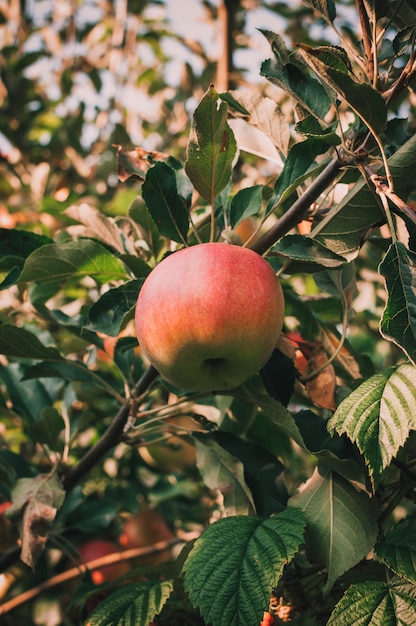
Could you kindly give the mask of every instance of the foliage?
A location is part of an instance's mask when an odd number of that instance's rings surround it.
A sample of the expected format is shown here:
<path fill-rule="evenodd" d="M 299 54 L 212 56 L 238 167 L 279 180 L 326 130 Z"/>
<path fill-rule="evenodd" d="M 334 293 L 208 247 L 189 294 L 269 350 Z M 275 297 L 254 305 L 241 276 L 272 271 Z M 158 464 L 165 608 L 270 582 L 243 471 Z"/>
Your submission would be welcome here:
<path fill-rule="evenodd" d="M 415 572 L 415 425 L 416 370 L 415 241 L 416 145 L 414 103 L 416 14 L 410 2 L 341 2 L 306 0 L 293 8 L 264 2 L 269 15 L 285 22 L 285 32 L 261 31 L 270 52 L 259 68 L 260 84 L 242 88 L 244 71 L 233 66 L 233 88 L 217 87 L 223 78 L 198 42 L 179 38 L 157 12 L 164 4 L 153 2 L 105 3 L 94 12 L 58 13 L 64 3 L 54 3 L 42 26 L 23 2 L 15 31 L 9 23 L 13 6 L 3 8 L 1 83 L 0 271 L 2 310 L 0 316 L 0 524 L 2 623 L 117 625 L 182 624 L 257 626 L 262 618 L 301 625 L 410 624 L 416 623 Z M 267 259 L 282 282 L 286 303 L 284 334 L 267 365 L 243 386 L 227 393 L 193 394 L 171 387 L 147 363 L 135 338 L 133 320 L 136 300 L 146 276 L 169 253 L 210 239 L 250 247 Z M 204 66 L 200 74 L 186 61 L 182 79 L 172 88 L 165 39 L 178 41 Z M 164 523 L 144 527 L 140 545 L 123 547 L 123 524 L 151 508 Z M 80 561 L 78 547 L 94 536 L 119 541 L 119 550 L 89 565 Z M 126 573 L 97 587 L 88 570 L 121 561 L 129 564 Z M 234 5 L 233 27 L 244 32 L 248 2 Z M 215 25 L 221 13 L 208 1 L 203 6 Z M 52 83 L 41 72 L 46 63 Z M 129 109 L 128 98 L 142 99 Z"/>

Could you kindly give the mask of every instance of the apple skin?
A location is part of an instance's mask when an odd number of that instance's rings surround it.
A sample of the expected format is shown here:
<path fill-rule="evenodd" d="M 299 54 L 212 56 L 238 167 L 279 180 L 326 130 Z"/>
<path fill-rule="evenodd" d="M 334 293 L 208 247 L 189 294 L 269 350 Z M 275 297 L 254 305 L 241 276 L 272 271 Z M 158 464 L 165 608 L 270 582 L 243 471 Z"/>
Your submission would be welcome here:
<path fill-rule="evenodd" d="M 78 547 L 78 551 L 81 557 L 81 562 L 87 563 L 99 558 L 115 553 L 120 553 L 122 549 L 114 542 L 99 538 L 89 540 Z M 125 561 L 120 561 L 91 571 L 91 578 L 94 584 L 100 584 L 118 578 L 129 571 L 129 566 Z"/>
<path fill-rule="evenodd" d="M 284 312 L 284 298 L 280 284 L 273 270 L 266 260 L 252 250 L 231 244 L 215 242 L 194 245 L 169 255 L 156 266 L 145 280 L 138 297 L 135 316 L 137 337 L 144 355 L 166 381 L 185 391 L 220 391 L 234 389 L 254 375 L 265 365 L 277 343 L 282 328 Z"/>

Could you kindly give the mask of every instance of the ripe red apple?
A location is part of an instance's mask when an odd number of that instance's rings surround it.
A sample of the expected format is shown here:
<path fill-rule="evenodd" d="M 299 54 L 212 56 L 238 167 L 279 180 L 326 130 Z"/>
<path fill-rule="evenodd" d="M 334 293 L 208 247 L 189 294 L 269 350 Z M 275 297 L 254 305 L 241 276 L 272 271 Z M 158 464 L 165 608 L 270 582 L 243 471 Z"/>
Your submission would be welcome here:
<path fill-rule="evenodd" d="M 120 547 L 114 542 L 107 540 L 98 538 L 87 541 L 78 547 L 78 551 L 81 557 L 81 562 L 88 564 L 88 563 L 105 556 L 112 554 L 121 552 Z M 123 561 L 115 562 L 111 564 L 92 570 L 91 575 L 92 581 L 96 584 L 100 584 L 118 578 L 129 571 L 129 566 L 127 562 Z"/>
<path fill-rule="evenodd" d="M 123 525 L 119 539 L 120 544 L 124 549 L 148 547 L 163 541 L 168 541 L 174 538 L 174 534 L 160 513 L 143 505 L 137 514 L 127 519 Z M 134 562 L 135 566 L 142 565 L 153 565 L 161 563 L 167 560 L 170 556 L 171 550 L 167 547 L 166 549 L 149 555 L 138 557 Z"/>
<path fill-rule="evenodd" d="M 138 296 L 135 319 L 138 340 L 145 356 L 168 382 L 182 389 L 192 391 L 214 391 L 229 390 L 237 387 L 259 371 L 269 359 L 281 332 L 284 313 L 284 299 L 280 283 L 268 262 L 252 250 L 238 246 L 218 242 L 194 245 L 171 254 L 159 263 L 146 279 Z"/>

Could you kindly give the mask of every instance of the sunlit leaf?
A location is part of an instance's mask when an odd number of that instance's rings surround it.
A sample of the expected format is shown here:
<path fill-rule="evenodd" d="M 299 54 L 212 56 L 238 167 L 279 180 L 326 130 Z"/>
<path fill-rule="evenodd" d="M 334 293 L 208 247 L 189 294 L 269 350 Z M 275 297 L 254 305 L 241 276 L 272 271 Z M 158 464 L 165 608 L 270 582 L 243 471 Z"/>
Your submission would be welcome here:
<path fill-rule="evenodd" d="M 293 268 L 288 267 L 288 271 L 299 272 L 301 266 L 304 270 L 311 271 L 316 271 L 323 268 L 335 268 L 339 267 L 345 263 L 345 259 L 315 240 L 303 235 L 294 234 L 284 236 L 270 251 L 271 254 L 276 254 L 286 260 L 293 261 Z"/>
<path fill-rule="evenodd" d="M 409 364 L 403 364 L 395 368 L 389 369 L 379 372 L 364 382 L 357 388 L 340 404 L 328 423 L 329 431 L 335 430 L 339 434 L 346 433 L 351 440 L 356 443 L 363 455 L 368 466 L 373 483 L 377 486 L 382 472 L 390 463 L 392 459 L 408 437 L 411 430 L 416 428 L 416 367 Z"/>
<path fill-rule="evenodd" d="M 127 279 L 128 275 L 124 266 L 119 259 L 100 244 L 88 239 L 83 239 L 78 241 L 72 241 L 67 243 L 46 245 L 34 251 L 26 260 L 20 280 L 24 282 L 34 281 L 42 283 L 61 283 L 73 277 L 82 278 L 88 275 L 98 282 L 103 283 Z"/>
<path fill-rule="evenodd" d="M 185 579 L 185 587 L 194 606 L 198 606 L 205 621 L 216 626 L 252 626 L 259 623 L 264 612 L 268 607 L 272 588 L 276 585 L 282 573 L 284 565 L 293 558 L 303 539 L 304 523 L 303 514 L 293 509 L 288 509 L 268 519 L 242 516 L 224 518 L 211 525 L 195 543 L 184 565 Z"/>
<path fill-rule="evenodd" d="M 305 538 L 307 552 L 310 558 L 325 565 L 328 570 L 328 576 L 324 591 L 328 593 L 339 576 L 362 560 L 373 547 L 376 539 L 378 530 L 376 520 L 376 504 L 364 491 L 359 491 L 346 480 L 323 464 L 320 463 L 312 476 L 303 487 L 301 491 L 289 500 L 289 505 L 301 509 L 307 521 Z"/>
<path fill-rule="evenodd" d="M 223 101 L 219 101 L 219 95 L 212 85 L 205 94 L 194 113 L 192 127 L 189 139 L 185 169 L 195 188 L 208 203 L 213 203 L 215 198 L 230 180 L 233 162 L 236 152 L 236 142 L 232 131 L 227 122 L 228 105 Z"/>

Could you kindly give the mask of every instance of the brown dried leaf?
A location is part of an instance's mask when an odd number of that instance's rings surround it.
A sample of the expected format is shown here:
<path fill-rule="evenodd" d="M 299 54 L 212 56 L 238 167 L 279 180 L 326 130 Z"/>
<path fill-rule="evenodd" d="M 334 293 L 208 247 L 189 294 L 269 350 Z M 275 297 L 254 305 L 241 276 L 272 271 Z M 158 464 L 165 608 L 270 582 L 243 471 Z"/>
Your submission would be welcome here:
<path fill-rule="evenodd" d="M 319 373 L 305 383 L 305 388 L 311 399 L 317 406 L 334 411 L 336 407 L 335 400 L 336 378 L 334 367 L 330 364 Z M 313 352 L 308 362 L 308 374 L 311 374 L 323 365 L 328 361 L 328 357 L 322 346 L 318 346 Z"/>
<path fill-rule="evenodd" d="M 37 561 L 44 549 L 47 538 L 47 533 L 55 518 L 57 510 L 62 504 L 65 495 L 58 478 L 53 474 L 41 474 L 33 478 L 24 478 L 17 481 L 12 493 L 12 505 L 7 512 L 7 516 L 19 523 L 20 535 L 22 545 L 21 560 L 34 570 Z"/>
<path fill-rule="evenodd" d="M 170 155 L 156 151 L 147 151 L 142 148 L 137 147 L 132 150 L 128 150 L 119 145 L 117 145 L 117 175 L 120 181 L 124 182 L 132 177 L 140 179 L 141 181 L 145 180 L 147 171 L 151 168 L 155 161 L 167 161 Z"/>

